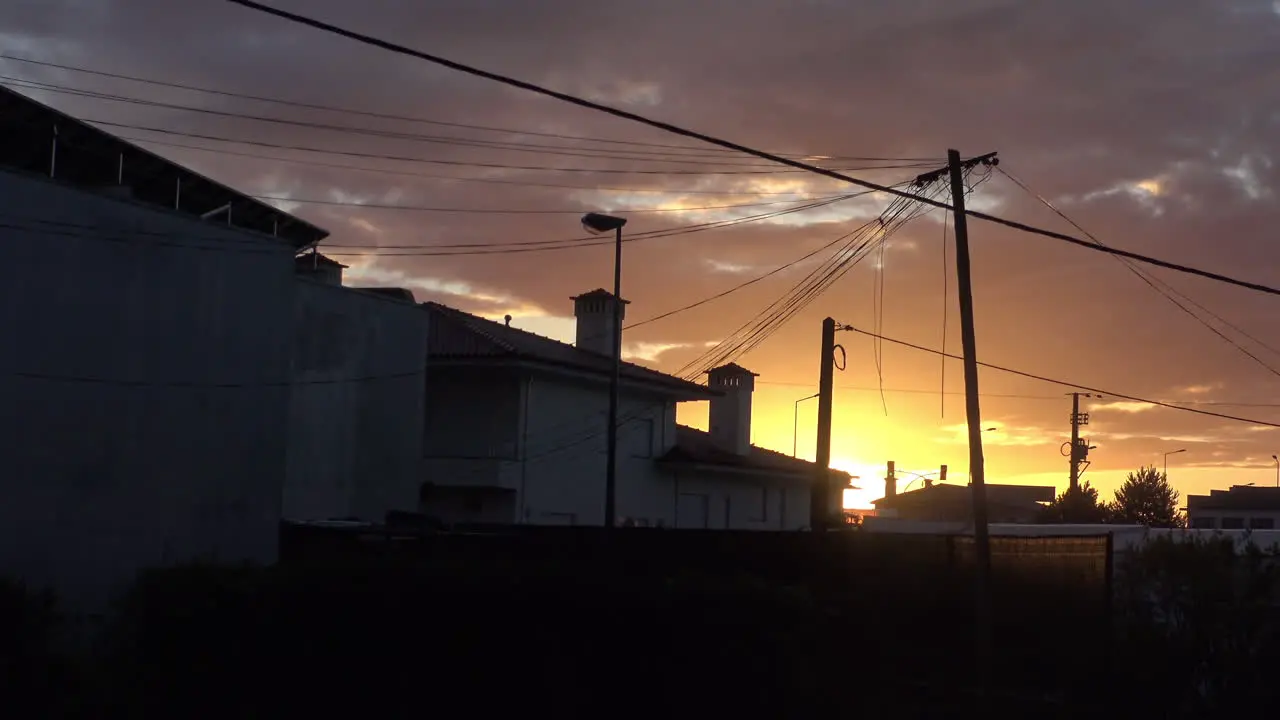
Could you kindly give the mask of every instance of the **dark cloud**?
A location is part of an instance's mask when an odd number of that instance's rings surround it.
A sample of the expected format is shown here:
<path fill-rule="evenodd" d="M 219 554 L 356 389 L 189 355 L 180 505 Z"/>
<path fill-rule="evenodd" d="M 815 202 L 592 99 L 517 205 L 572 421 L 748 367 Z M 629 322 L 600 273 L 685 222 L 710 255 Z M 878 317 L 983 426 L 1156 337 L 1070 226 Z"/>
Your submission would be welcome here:
<path fill-rule="evenodd" d="M 776 151 L 838 155 L 943 158 L 947 147 L 1000 152 L 1005 167 L 1110 244 L 1267 283 L 1279 258 L 1272 235 L 1280 219 L 1275 193 L 1280 181 L 1280 17 L 1269 0 L 1099 1 L 921 0 L 869 3 L 752 0 L 689 2 L 437 0 L 417 3 L 279 0 L 281 6 L 401 43 Z M 11 54 L 198 86 L 443 121 L 677 145 L 681 140 L 210 0 L 180 4 L 155 0 L 16 0 L 0 10 L 0 39 Z M 417 163 L 238 146 L 244 157 L 157 146 L 156 150 L 254 194 L 462 208 L 565 209 L 565 214 L 448 214 L 301 204 L 295 212 L 332 230 L 334 244 L 387 246 L 536 241 L 580 237 L 577 211 L 636 207 L 651 198 L 688 207 L 777 200 L 743 191 L 838 190 L 833 184 L 795 174 L 741 175 L 569 173 Z M 996 362 L 1137 394 L 1171 398 L 1192 385 L 1214 385 L 1217 398 L 1241 402 L 1274 396 L 1278 377 L 1207 331 L 1111 258 L 978 222 L 972 223 L 980 353 Z M 643 319 L 718 292 L 752 275 L 710 270 L 713 264 L 765 270 L 796 259 L 862 222 L 847 215 L 802 225 L 756 224 L 628 244 L 625 281 L 634 319 Z M 609 282 L 611 250 L 598 247 L 552 252 L 465 256 L 380 257 L 367 275 L 414 282 L 419 295 L 491 314 L 510 308 L 569 314 L 569 295 Z M 704 166 L 491 149 L 364 135 L 40 93 L 36 96 L 82 117 L 343 152 L 505 165 L 699 172 Z M 658 148 L 571 142 L 319 112 L 153 87 L 0 60 L 2 74 L 180 104 L 402 133 L 562 146 L 592 156 Z M 936 216 L 903 229 L 885 260 L 885 332 L 930 346 L 941 344 L 943 300 L 942 230 Z M 786 383 L 812 381 L 818 321 L 826 314 L 867 328 L 874 326 L 872 264 L 867 262 L 746 360 L 763 375 Z M 1227 437 L 1199 460 L 1227 465 L 1264 452 L 1268 434 L 1160 410 L 1104 418 L 1123 437 L 1095 459 L 1095 472 L 1135 465 L 1171 437 Z M 633 340 L 674 345 L 718 340 L 803 277 L 802 267 L 685 314 L 635 330 Z M 935 402 L 888 398 L 898 430 L 875 441 L 857 438 L 845 454 L 871 462 L 890 452 L 946 457 L 963 466 L 954 447 L 926 444 L 947 433 Z M 1157 270 L 1157 276 L 1265 342 L 1273 325 L 1275 299 Z M 850 384 L 936 387 L 938 359 L 886 345 L 883 373 L 875 373 L 869 342 L 849 337 Z M 998 175 L 977 194 L 1004 216 L 1067 231 L 1064 222 Z M 992 398 L 984 411 L 1021 428 L 1066 428 L 1060 403 Z M 1012 473 L 1061 469 L 1052 445 L 993 448 Z M 725 211 L 674 215 L 634 213 L 627 230 L 639 232 L 723 219 Z M 983 371 L 990 392 L 1054 394 L 1063 390 Z M 847 399 L 859 418 L 882 413 L 878 397 L 862 394 Z M 217 143 L 122 129 L 123 134 L 214 148 Z M 920 172 L 909 168 L 857 174 L 890 183 Z M 700 352 L 685 347 L 658 357 L 672 369 Z M 949 301 L 948 348 L 959 348 L 954 301 Z M 1280 369 L 1280 354 L 1241 340 L 1268 364 Z M 752 159 L 725 157 L 717 168 L 743 171 Z M 1268 408 L 1236 408 L 1254 418 L 1280 418 Z M 263 160 L 264 156 L 336 164 L 332 167 Z M 440 177 L 486 178 L 500 183 L 449 181 Z M 781 394 L 770 410 L 791 412 Z M 707 160 L 716 150 L 687 150 Z"/>

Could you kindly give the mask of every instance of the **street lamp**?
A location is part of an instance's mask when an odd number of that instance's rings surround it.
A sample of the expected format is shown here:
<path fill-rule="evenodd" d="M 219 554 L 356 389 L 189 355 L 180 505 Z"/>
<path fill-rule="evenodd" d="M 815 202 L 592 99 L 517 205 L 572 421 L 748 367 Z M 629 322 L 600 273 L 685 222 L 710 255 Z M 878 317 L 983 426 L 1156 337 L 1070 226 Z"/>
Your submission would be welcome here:
<path fill-rule="evenodd" d="M 802 398 L 795 401 L 794 405 L 793 438 L 793 457 L 797 457 L 798 420 L 798 409 L 801 402 L 819 397 L 819 392 Z"/>
<path fill-rule="evenodd" d="M 1168 456 L 1173 454 L 1177 454 L 1181 453 L 1186 452 L 1185 448 L 1173 451 L 1167 452 L 1163 454 L 1163 465 L 1164 463 L 1163 471 L 1167 481 L 1167 466 Z"/>
<path fill-rule="evenodd" d="M 1277 473 L 1277 487 L 1280 487 L 1280 457 L 1273 454 L 1272 459 L 1276 461 Z"/>
<path fill-rule="evenodd" d="M 612 303 L 613 317 L 612 370 L 609 389 L 607 449 L 607 461 L 605 489 L 604 526 L 611 529 L 616 525 L 616 489 L 618 413 L 621 360 L 622 311 L 621 290 L 622 230 L 628 221 L 624 218 L 596 213 L 588 213 L 581 218 L 584 229 L 593 234 L 601 234 L 613 231 L 615 236 L 614 278 Z"/>

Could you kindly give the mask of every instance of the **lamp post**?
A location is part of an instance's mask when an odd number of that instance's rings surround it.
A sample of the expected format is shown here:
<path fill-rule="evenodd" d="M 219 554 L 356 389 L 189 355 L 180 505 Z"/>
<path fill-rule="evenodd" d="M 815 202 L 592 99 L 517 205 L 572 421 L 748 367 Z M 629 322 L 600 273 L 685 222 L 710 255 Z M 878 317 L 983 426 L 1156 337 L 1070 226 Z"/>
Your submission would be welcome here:
<path fill-rule="evenodd" d="M 1167 470 L 1168 456 L 1173 454 L 1177 454 L 1181 453 L 1186 452 L 1185 448 L 1173 451 L 1167 452 L 1163 454 L 1163 471 L 1166 481 L 1167 479 Z"/>
<path fill-rule="evenodd" d="M 621 359 L 622 311 L 621 292 L 622 230 L 628 221 L 624 218 L 589 212 L 581 218 L 583 226 L 589 233 L 600 234 L 612 231 L 615 235 L 614 277 L 612 306 L 612 369 L 609 388 L 607 447 L 607 461 L 605 485 L 604 528 L 611 529 L 616 525 L 616 491 L 618 412 Z"/>
<path fill-rule="evenodd" d="M 819 397 L 819 393 L 816 393 L 796 400 L 794 404 L 793 437 L 793 457 L 797 457 L 798 419 L 798 409 L 801 402 Z"/>
<path fill-rule="evenodd" d="M 1280 487 L 1280 459 L 1277 455 L 1273 454 L 1272 459 L 1276 461 L 1277 475 L 1277 481 L 1276 483 L 1277 487 Z"/>

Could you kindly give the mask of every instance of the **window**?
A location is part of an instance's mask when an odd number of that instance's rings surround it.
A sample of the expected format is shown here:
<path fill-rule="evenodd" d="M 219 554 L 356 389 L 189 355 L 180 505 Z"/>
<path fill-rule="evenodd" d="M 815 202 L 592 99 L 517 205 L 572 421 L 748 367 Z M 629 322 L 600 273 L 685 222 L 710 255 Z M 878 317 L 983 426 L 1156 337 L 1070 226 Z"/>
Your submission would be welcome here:
<path fill-rule="evenodd" d="M 1214 529 L 1216 526 L 1215 518 L 1211 517 L 1196 517 L 1191 520 L 1191 529 Z"/>
<path fill-rule="evenodd" d="M 1275 529 L 1275 522 L 1274 518 L 1266 517 L 1255 517 L 1250 519 L 1249 525 L 1250 529 L 1267 530 Z"/>
<path fill-rule="evenodd" d="M 768 520 L 769 488 L 765 485 L 761 485 L 758 490 L 753 493 L 751 501 L 751 514 L 749 518 L 751 521 L 764 522 Z"/>
<path fill-rule="evenodd" d="M 642 458 L 649 458 L 653 456 L 654 434 L 654 424 L 651 418 L 643 418 L 633 421 L 632 438 L 631 442 L 632 446 L 631 453 L 633 457 Z"/>
<path fill-rule="evenodd" d="M 1221 529 L 1244 529 L 1245 525 L 1244 518 L 1238 517 L 1225 517 L 1221 519 Z"/>

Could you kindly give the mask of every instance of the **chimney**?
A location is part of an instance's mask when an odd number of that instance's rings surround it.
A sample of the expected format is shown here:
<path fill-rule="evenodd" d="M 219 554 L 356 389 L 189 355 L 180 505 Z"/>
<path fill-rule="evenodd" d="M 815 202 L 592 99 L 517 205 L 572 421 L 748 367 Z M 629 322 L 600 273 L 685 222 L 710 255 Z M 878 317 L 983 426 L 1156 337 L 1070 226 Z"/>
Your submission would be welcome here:
<path fill-rule="evenodd" d="M 295 274 L 306 276 L 326 284 L 341 286 L 343 282 L 343 270 L 348 267 L 329 258 L 313 250 L 295 257 Z"/>
<path fill-rule="evenodd" d="M 574 312 L 576 320 L 576 333 L 575 346 L 581 349 L 611 357 L 613 353 L 614 331 L 614 295 L 602 289 L 597 289 L 571 298 L 574 302 Z M 625 319 L 625 307 L 629 301 L 622 300 L 621 316 Z"/>
<path fill-rule="evenodd" d="M 939 483 L 946 483 L 947 475 L 948 466 L 945 464 L 941 464 L 938 480 Z M 932 487 L 933 482 L 927 478 L 925 482 L 926 487 Z"/>
<path fill-rule="evenodd" d="M 885 478 L 885 485 L 884 498 L 890 498 L 895 497 L 897 493 L 896 479 L 895 474 L 895 461 L 888 461 L 887 466 L 887 474 Z"/>
<path fill-rule="evenodd" d="M 709 413 L 709 431 L 713 441 L 720 448 L 738 455 L 746 455 L 750 452 L 752 399 L 756 374 L 734 363 L 730 363 L 707 371 L 709 387 L 724 394 L 711 399 Z"/>

